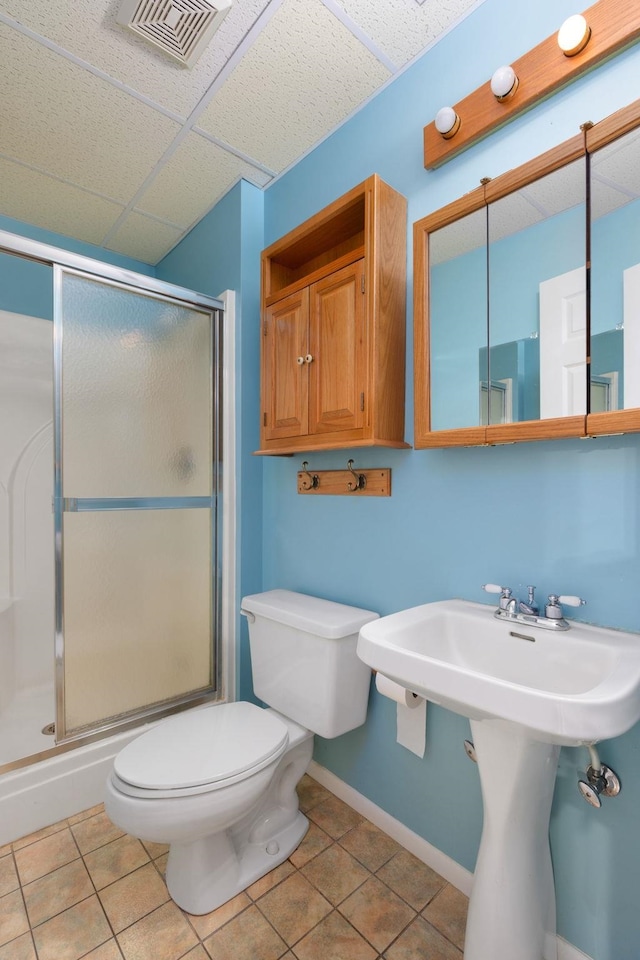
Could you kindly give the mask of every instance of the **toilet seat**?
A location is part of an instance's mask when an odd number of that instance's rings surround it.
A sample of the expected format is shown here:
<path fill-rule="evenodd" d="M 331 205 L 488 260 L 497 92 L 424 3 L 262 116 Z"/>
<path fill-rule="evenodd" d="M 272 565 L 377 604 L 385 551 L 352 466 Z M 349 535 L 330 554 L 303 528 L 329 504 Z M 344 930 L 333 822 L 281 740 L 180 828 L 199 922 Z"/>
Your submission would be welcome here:
<path fill-rule="evenodd" d="M 112 781 L 117 790 L 131 796 L 176 797 L 216 790 L 249 777 L 275 761 L 284 753 L 288 743 L 288 728 L 277 716 L 251 703 L 235 702 L 215 705 L 173 716 L 126 746 L 115 759 Z"/>

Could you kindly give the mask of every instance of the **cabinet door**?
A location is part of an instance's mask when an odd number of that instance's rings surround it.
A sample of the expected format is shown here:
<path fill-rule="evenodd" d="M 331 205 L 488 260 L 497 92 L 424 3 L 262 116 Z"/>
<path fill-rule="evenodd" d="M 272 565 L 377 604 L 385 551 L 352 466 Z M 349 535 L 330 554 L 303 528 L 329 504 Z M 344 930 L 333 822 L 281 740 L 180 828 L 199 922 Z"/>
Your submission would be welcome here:
<path fill-rule="evenodd" d="M 274 440 L 308 435 L 308 364 L 304 359 L 308 354 L 308 287 L 267 308 L 264 317 L 262 379 L 263 401 L 263 440 Z"/>
<path fill-rule="evenodd" d="M 365 319 L 364 260 L 361 259 L 310 286 L 310 326 L 309 339 L 311 360 L 309 364 L 309 434 L 326 433 L 360 428 L 366 423 L 365 412 L 367 385 L 367 333 Z"/>

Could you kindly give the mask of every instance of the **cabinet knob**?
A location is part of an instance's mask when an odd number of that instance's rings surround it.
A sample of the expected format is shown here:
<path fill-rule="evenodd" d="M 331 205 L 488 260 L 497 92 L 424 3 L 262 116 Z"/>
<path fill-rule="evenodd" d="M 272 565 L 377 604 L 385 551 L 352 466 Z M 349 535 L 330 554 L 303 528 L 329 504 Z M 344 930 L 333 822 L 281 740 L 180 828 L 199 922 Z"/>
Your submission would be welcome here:
<path fill-rule="evenodd" d="M 305 358 L 302 356 L 298 356 L 296 360 L 297 364 L 299 365 L 303 365 L 305 361 Z"/>
<path fill-rule="evenodd" d="M 314 359 L 312 355 L 311 354 L 307 354 L 304 359 L 304 363 L 305 361 L 308 365 L 309 364 L 314 361 L 312 360 Z"/>

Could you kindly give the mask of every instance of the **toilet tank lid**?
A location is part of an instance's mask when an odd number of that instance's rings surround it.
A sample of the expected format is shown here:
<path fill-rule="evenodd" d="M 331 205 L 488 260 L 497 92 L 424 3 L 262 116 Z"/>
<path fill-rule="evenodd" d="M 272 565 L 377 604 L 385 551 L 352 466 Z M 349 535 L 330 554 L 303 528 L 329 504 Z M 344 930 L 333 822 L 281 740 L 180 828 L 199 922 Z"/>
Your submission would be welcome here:
<path fill-rule="evenodd" d="M 269 591 L 244 597 L 241 604 L 242 611 L 273 620 L 327 639 L 338 639 L 358 633 L 363 625 L 379 617 L 378 613 L 352 606 L 283 589 L 275 589 Z"/>

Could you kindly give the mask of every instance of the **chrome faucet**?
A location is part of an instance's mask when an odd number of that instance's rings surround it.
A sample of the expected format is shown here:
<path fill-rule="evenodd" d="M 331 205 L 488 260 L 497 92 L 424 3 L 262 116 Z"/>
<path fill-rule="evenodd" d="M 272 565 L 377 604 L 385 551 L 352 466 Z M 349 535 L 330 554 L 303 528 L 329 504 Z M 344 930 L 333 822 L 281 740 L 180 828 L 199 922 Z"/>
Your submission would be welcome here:
<path fill-rule="evenodd" d="M 526 602 L 521 600 L 519 603 L 519 612 L 537 617 L 539 613 L 539 607 L 535 601 L 535 593 L 536 587 L 532 585 L 527 586 L 528 594 L 528 598 Z"/>
<path fill-rule="evenodd" d="M 528 586 L 528 596 L 527 601 L 519 600 L 513 596 L 510 588 L 494 584 L 485 584 L 481 586 L 487 593 L 499 593 L 498 607 L 494 614 L 496 618 L 509 620 L 553 630 L 562 631 L 569 629 L 569 624 L 563 615 L 562 604 L 573 606 L 581 606 L 587 602 L 581 598 L 576 596 L 550 594 L 545 606 L 544 617 L 540 613 L 539 607 L 535 600 L 535 585 Z"/>

